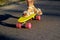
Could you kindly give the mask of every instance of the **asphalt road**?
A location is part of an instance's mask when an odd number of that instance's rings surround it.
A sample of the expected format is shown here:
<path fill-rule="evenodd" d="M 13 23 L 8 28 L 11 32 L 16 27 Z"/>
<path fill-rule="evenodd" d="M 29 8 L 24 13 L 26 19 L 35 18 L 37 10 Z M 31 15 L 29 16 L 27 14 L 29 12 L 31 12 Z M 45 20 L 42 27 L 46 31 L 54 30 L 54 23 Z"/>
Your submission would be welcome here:
<path fill-rule="evenodd" d="M 43 15 L 41 16 L 41 20 L 39 21 L 36 20 L 28 21 L 32 23 L 32 28 L 30 29 L 21 28 L 23 29 L 17 29 L 15 25 L 17 23 L 17 19 L 21 16 L 23 11 L 27 9 L 27 7 L 25 3 L 18 3 L 12 4 L 2 7 L 0 7 L 0 40 L 60 40 L 60 7 L 59 3 L 60 3 L 59 1 L 39 1 L 35 3 L 35 6 L 41 8 L 43 12 Z"/>

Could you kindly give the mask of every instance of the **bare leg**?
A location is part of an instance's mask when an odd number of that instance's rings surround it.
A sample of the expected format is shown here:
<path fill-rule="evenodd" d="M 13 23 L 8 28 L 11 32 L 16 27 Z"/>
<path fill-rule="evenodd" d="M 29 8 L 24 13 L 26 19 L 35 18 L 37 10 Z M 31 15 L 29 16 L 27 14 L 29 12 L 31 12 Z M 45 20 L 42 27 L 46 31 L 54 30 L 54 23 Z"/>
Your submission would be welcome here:
<path fill-rule="evenodd" d="M 28 8 L 27 12 L 28 11 L 32 11 L 34 9 L 31 7 L 34 7 L 34 0 L 26 0 Z"/>
<path fill-rule="evenodd" d="M 37 9 L 34 5 L 34 0 L 26 0 L 28 8 L 27 11 L 30 12 L 38 13 L 38 14 L 42 15 L 42 11 Z M 27 14 L 28 14 L 28 13 L 27 12 Z"/>
<path fill-rule="evenodd" d="M 26 0 L 28 7 L 33 6 L 34 6 L 34 0 Z"/>

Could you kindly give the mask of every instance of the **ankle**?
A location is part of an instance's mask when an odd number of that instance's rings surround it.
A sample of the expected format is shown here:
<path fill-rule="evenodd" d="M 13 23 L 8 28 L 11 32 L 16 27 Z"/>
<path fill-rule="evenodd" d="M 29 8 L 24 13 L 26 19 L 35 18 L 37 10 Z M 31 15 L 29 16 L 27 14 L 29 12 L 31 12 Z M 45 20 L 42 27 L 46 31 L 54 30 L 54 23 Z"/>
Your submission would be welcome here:
<path fill-rule="evenodd" d="M 35 7 L 32 5 L 27 8 L 32 9 Z"/>

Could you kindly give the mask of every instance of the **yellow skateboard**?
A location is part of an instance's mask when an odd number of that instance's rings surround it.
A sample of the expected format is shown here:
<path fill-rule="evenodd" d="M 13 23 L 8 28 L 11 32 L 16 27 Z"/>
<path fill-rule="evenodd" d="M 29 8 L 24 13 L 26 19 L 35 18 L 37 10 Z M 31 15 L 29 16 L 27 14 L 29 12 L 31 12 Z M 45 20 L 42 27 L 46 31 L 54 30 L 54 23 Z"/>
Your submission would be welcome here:
<path fill-rule="evenodd" d="M 27 23 L 27 21 L 33 18 L 34 20 L 34 18 L 38 20 L 42 19 L 41 18 L 41 16 L 40 15 L 32 14 L 26 17 L 22 16 L 18 19 L 18 23 L 16 25 L 17 28 L 22 28 L 22 27 L 24 24 L 26 28 L 31 29 L 31 25 L 32 27 L 31 23 Z"/>

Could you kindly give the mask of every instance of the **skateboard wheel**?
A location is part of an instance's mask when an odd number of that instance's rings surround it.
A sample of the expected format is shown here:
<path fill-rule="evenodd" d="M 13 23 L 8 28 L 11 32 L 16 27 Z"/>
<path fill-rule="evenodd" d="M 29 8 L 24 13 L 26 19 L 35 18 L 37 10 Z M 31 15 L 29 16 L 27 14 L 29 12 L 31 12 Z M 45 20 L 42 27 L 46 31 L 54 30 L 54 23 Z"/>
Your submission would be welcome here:
<path fill-rule="evenodd" d="M 25 27 L 29 29 L 31 29 L 31 23 L 26 23 Z"/>
<path fill-rule="evenodd" d="M 36 20 L 40 20 L 41 18 L 41 16 L 37 15 L 36 18 Z"/>
<path fill-rule="evenodd" d="M 21 23 L 18 23 L 17 22 L 16 27 L 20 29 L 22 26 L 22 24 Z"/>

